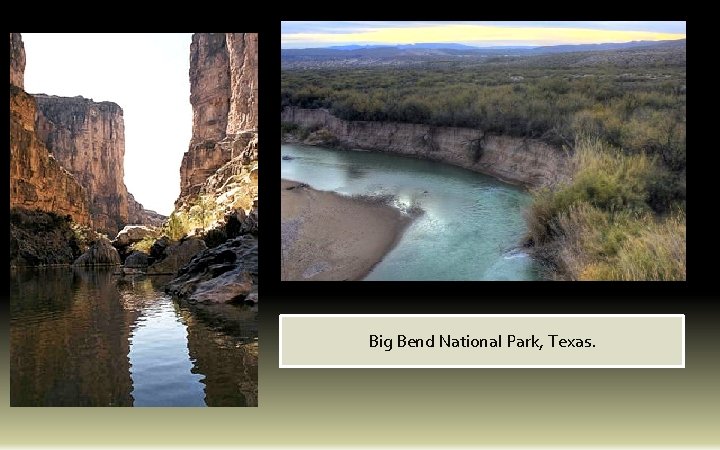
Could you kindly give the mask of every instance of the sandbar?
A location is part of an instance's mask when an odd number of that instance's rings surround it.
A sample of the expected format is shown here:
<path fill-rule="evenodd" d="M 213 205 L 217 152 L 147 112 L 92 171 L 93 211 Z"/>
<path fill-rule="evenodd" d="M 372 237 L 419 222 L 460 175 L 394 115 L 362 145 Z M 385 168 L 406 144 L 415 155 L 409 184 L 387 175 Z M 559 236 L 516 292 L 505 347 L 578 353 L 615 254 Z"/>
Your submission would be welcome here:
<path fill-rule="evenodd" d="M 287 281 L 346 281 L 361 280 L 396 245 L 405 229 L 412 219 L 398 210 L 384 203 L 340 195 L 334 192 L 320 191 L 295 181 L 281 180 L 281 279 Z"/>

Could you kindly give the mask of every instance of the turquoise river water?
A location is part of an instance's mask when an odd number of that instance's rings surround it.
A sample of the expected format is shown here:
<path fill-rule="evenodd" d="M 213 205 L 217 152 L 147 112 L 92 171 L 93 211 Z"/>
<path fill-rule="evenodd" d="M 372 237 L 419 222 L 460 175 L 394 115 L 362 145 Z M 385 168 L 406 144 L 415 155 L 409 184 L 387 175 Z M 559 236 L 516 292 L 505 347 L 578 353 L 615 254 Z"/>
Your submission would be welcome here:
<path fill-rule="evenodd" d="M 285 143 L 280 150 L 282 155 L 281 174 L 282 178 L 306 183 L 316 189 L 336 192 L 345 195 L 391 195 L 395 206 L 403 210 L 419 206 L 424 212 L 406 230 L 400 241 L 368 275 L 364 280 L 397 280 L 414 281 L 437 280 L 539 280 L 537 263 L 519 246 L 527 227 L 523 218 L 523 211 L 530 201 L 530 196 L 522 189 L 487 176 L 445 164 L 382 153 L 354 151 L 342 151 Z"/>

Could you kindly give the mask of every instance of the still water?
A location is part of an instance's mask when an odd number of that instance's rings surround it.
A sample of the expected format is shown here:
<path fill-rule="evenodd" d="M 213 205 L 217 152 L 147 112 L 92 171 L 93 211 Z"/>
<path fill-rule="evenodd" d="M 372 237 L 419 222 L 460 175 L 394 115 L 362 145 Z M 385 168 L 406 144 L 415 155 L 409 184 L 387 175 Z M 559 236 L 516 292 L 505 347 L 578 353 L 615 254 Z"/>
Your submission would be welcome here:
<path fill-rule="evenodd" d="M 281 151 L 282 155 L 281 174 L 282 178 L 306 183 L 317 189 L 337 192 L 346 195 L 393 195 L 395 207 L 406 210 L 411 207 L 419 207 L 425 212 L 409 226 L 398 244 L 367 276 L 365 280 L 539 280 L 537 263 L 518 246 L 527 228 L 522 214 L 531 197 L 522 189 L 487 176 L 444 164 L 382 153 L 331 150 L 318 147 L 284 144 Z"/>
<path fill-rule="evenodd" d="M 191 308 L 173 300 L 156 287 L 168 280 L 148 277 L 119 277 L 112 274 L 112 270 L 96 270 L 63 267 L 59 268 L 11 270 L 11 312 L 10 335 L 11 406 L 257 406 L 257 307 L 221 305 Z"/>

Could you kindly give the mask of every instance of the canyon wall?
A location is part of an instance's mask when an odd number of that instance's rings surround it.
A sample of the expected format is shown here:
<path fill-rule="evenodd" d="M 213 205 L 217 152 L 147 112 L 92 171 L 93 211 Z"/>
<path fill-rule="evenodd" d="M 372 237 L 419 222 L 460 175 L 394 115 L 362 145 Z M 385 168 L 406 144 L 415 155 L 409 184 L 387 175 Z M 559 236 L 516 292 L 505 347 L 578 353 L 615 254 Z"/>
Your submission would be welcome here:
<path fill-rule="evenodd" d="M 23 44 L 20 33 L 10 33 L 10 45 L 9 49 L 10 53 L 10 84 L 18 87 L 24 90 L 24 73 L 26 62 L 26 57 Z"/>
<path fill-rule="evenodd" d="M 92 218 L 96 229 L 112 236 L 128 224 L 159 224 L 152 217 L 153 211 L 145 215 L 143 207 L 130 196 L 124 183 L 124 162 L 125 142 L 123 112 L 121 107 L 112 102 L 96 102 L 79 96 L 70 98 L 39 94 L 35 96 L 38 106 L 36 126 L 39 135 L 57 160 L 76 177 L 79 182 L 87 191 Z"/>
<path fill-rule="evenodd" d="M 489 175 L 510 182 L 534 187 L 549 185 L 568 176 L 569 169 L 565 153 L 538 140 L 485 134 L 480 130 L 467 128 L 437 127 L 428 125 L 387 122 L 347 121 L 335 117 L 326 110 L 289 107 L 281 112 L 281 121 L 312 129 L 326 130 L 329 134 L 321 132 L 311 134 L 307 143 L 313 143 L 313 138 L 319 139 L 314 143 L 336 145 L 348 148 L 396 153 L 446 163 Z"/>
<path fill-rule="evenodd" d="M 128 219 L 127 224 L 136 225 L 143 225 L 161 227 L 168 217 L 151 210 L 146 210 L 141 203 L 137 202 L 132 194 L 128 192 Z"/>
<path fill-rule="evenodd" d="M 117 104 L 110 102 L 94 102 L 79 96 L 71 98 L 43 95 L 29 95 L 23 90 L 24 82 L 25 52 L 20 33 L 10 33 L 10 88 L 11 206 L 72 216 L 73 221 L 112 235 L 127 224 L 161 225 L 166 217 L 144 209 L 127 190 L 124 181 L 124 132 L 123 111 Z"/>
<path fill-rule="evenodd" d="M 192 38 L 190 61 L 191 103 L 193 110 L 192 136 L 188 151 L 184 154 L 180 168 L 181 182 L 181 193 L 175 204 L 177 210 L 187 209 L 201 195 L 210 195 L 215 201 L 217 210 L 250 209 L 257 197 L 257 33 L 195 33 Z"/>
<path fill-rule="evenodd" d="M 10 33 L 10 40 L 10 206 L 31 210 L 38 210 L 71 216 L 74 222 L 86 225 L 92 224 L 86 191 L 71 173 L 64 169 L 60 163 L 48 150 L 38 135 L 35 124 L 37 109 L 36 100 L 23 90 L 24 80 L 25 52 L 19 33 Z"/>
<path fill-rule="evenodd" d="M 226 131 L 226 135 L 235 135 L 246 130 L 257 130 L 258 120 L 257 95 L 258 90 L 257 69 L 258 42 L 257 34 L 249 33 L 227 33 L 226 38 L 229 56 L 230 78 L 230 90 L 231 94 Z"/>
<path fill-rule="evenodd" d="M 122 109 L 116 104 L 111 102 L 97 103 L 79 96 L 71 98 L 42 95 L 35 95 L 38 107 L 36 126 L 39 135 L 57 160 L 72 173 L 87 191 L 94 224 L 96 229 L 113 235 L 128 222 L 128 199 L 124 181 L 124 126 Z"/>

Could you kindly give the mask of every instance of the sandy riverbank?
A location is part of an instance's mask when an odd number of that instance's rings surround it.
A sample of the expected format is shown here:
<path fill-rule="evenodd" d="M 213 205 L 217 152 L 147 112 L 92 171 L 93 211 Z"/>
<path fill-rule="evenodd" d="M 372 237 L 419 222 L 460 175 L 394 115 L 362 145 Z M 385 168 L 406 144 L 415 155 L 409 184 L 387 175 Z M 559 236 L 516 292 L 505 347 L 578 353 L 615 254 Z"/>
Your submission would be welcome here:
<path fill-rule="evenodd" d="M 283 280 L 329 281 L 360 280 L 392 249 L 411 220 L 392 207 L 380 204 L 373 204 L 366 201 L 342 196 L 335 193 L 316 190 L 293 181 L 281 180 L 281 220 L 282 248 L 281 275 Z"/>

